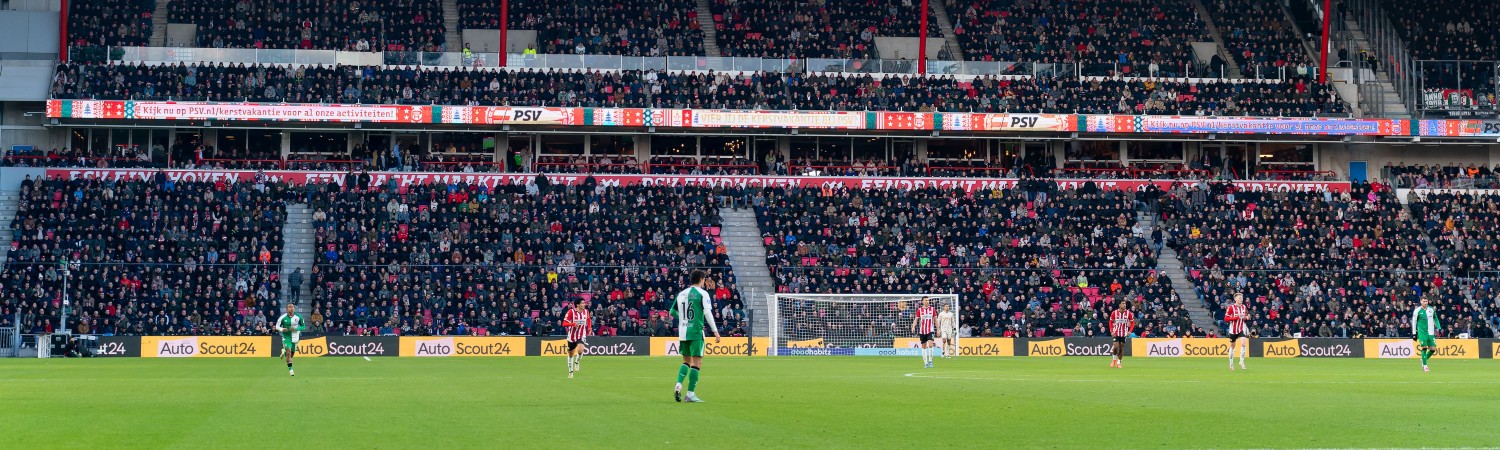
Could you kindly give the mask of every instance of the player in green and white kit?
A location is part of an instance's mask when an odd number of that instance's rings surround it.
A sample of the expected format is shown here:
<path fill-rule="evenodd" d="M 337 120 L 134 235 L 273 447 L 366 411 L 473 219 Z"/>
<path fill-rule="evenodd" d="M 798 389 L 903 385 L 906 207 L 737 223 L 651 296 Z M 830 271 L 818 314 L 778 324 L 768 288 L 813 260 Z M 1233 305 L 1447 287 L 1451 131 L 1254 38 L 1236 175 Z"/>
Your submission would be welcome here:
<path fill-rule="evenodd" d="M 1417 342 L 1417 347 L 1421 358 L 1423 371 L 1429 371 L 1428 362 L 1431 355 L 1435 353 L 1437 346 L 1435 339 L 1436 333 L 1440 326 L 1435 310 L 1429 303 L 1429 299 L 1424 297 L 1420 301 L 1420 306 L 1413 311 L 1411 321 L 1414 338 Z"/>
<path fill-rule="evenodd" d="M 678 293 L 675 298 L 671 307 L 671 314 L 677 321 L 679 333 L 679 351 L 683 358 L 683 363 L 678 372 L 674 395 L 674 399 L 679 402 L 684 401 L 682 381 L 686 378 L 689 383 L 685 398 L 687 402 L 702 402 L 694 392 L 698 382 L 705 342 L 704 323 L 707 322 L 715 337 L 715 344 L 721 340 L 713 314 L 713 310 L 709 290 L 715 288 L 715 282 L 707 278 L 707 274 L 701 270 L 694 270 L 690 276 L 691 286 Z"/>
<path fill-rule="evenodd" d="M 283 356 L 291 376 L 296 376 L 293 367 L 293 357 L 296 351 L 296 346 L 300 338 L 300 332 L 305 329 L 305 320 L 297 314 L 295 305 L 290 304 L 286 305 L 286 313 L 277 318 L 273 329 L 281 335 L 283 346 Z"/>

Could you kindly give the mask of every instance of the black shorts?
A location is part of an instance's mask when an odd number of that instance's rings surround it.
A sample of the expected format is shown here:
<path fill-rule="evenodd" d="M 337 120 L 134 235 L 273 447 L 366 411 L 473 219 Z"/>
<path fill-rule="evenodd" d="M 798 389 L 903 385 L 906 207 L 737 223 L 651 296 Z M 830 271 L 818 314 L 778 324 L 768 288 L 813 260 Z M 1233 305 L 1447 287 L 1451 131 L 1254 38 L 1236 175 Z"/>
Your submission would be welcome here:
<path fill-rule="evenodd" d="M 582 345 L 582 341 L 574 341 L 570 340 L 566 343 L 568 344 L 568 349 L 569 353 L 572 353 L 581 343 Z"/>
<path fill-rule="evenodd" d="M 1227 336 L 1233 345 L 1236 342 L 1241 338 L 1247 338 L 1249 335 L 1238 333 L 1232 333 Z"/>
<path fill-rule="evenodd" d="M 923 333 L 919 335 L 919 341 L 922 343 L 928 343 L 933 341 L 933 333 Z"/>
<path fill-rule="evenodd" d="M 1113 339 L 1115 343 L 1126 343 L 1127 337 L 1118 336 L 1114 336 Z"/>

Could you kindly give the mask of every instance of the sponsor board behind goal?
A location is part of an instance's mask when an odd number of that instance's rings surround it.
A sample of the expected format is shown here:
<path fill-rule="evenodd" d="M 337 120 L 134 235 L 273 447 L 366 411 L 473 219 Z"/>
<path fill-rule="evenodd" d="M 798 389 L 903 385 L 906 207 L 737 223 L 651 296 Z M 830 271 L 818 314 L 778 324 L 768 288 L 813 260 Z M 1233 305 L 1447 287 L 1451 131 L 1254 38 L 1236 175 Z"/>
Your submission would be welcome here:
<path fill-rule="evenodd" d="M 1217 338 L 1135 338 L 1131 340 L 1132 355 L 1139 357 L 1227 357 L 1230 349 L 1229 339 Z"/>
<path fill-rule="evenodd" d="M 1014 338 L 973 337 L 958 339 L 958 356 L 1016 356 Z M 895 338 L 892 347 L 896 349 L 917 349 L 920 345 L 918 338 Z M 939 351 L 935 355 L 942 355 L 941 348 L 934 343 L 934 349 Z M 904 356 L 916 356 L 914 352 L 901 355 Z"/>

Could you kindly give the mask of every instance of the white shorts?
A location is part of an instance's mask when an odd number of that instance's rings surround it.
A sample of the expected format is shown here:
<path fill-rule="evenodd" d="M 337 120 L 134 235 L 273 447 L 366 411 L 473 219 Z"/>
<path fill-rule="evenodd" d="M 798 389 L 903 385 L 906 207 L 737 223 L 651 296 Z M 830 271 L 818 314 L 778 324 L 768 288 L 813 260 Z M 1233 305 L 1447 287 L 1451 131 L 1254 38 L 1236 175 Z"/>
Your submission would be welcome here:
<path fill-rule="evenodd" d="M 946 341 L 950 341 L 953 339 L 953 335 L 949 334 L 939 334 L 936 338 Z"/>

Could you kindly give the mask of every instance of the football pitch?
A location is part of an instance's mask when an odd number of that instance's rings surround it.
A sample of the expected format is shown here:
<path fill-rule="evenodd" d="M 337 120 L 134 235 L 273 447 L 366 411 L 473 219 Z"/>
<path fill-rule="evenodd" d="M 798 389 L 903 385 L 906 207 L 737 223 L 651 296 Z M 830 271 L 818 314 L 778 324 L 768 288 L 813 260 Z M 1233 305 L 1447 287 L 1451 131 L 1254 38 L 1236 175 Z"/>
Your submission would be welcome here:
<path fill-rule="evenodd" d="M 1068 448 L 1487 447 L 1500 445 L 1500 368 L 1492 360 L 1435 360 L 1432 373 L 1422 373 L 1416 360 L 1320 359 L 1251 359 L 1249 371 L 1229 371 L 1221 359 L 1128 359 L 1126 369 L 1110 369 L 1104 357 L 938 359 L 936 369 L 922 369 L 918 358 L 839 357 L 706 358 L 698 391 L 706 404 L 674 403 L 671 393 L 680 359 L 665 357 L 585 357 L 579 377 L 567 380 L 562 357 L 516 358 L 328 358 L 299 360 L 294 378 L 277 359 L 33 359 L 0 361 L 0 408 L 6 424 L 0 438 L 3 448 L 563 448 Z"/>

